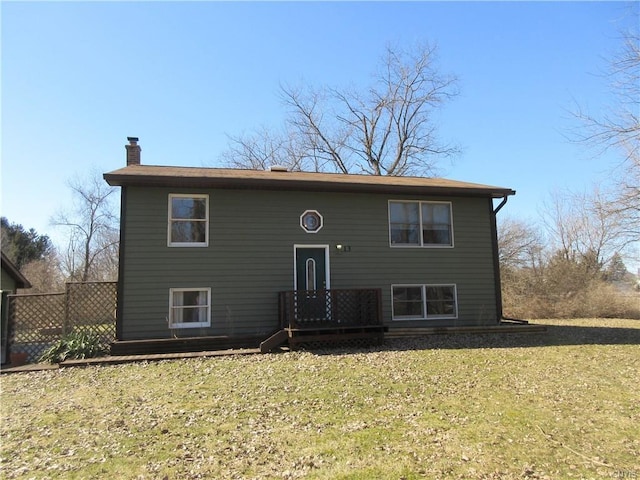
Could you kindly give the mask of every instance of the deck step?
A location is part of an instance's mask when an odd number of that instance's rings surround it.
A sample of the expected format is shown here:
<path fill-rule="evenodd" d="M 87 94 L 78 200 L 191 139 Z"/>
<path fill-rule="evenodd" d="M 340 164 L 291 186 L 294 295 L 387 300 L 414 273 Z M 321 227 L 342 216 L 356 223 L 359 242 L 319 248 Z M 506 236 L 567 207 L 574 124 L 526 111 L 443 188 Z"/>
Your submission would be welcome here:
<path fill-rule="evenodd" d="M 268 338 L 260 343 L 260 351 L 263 353 L 268 353 L 287 342 L 289 337 L 288 331 L 284 330 L 279 330 Z"/>

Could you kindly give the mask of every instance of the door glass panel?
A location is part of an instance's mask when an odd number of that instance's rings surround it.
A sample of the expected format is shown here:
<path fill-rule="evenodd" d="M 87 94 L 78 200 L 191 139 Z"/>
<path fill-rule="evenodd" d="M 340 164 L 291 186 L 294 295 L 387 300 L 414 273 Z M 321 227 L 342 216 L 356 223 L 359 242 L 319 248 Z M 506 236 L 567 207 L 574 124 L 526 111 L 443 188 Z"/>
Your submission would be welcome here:
<path fill-rule="evenodd" d="M 306 290 L 316 290 L 316 264 L 314 259 L 308 258 L 306 261 Z"/>

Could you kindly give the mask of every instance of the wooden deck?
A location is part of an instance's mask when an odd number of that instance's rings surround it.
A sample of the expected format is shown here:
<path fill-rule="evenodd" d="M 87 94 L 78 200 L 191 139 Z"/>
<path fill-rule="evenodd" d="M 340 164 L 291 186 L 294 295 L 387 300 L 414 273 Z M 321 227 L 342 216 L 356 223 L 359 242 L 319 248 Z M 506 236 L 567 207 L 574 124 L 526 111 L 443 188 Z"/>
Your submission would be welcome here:
<path fill-rule="evenodd" d="M 155 354 L 127 355 L 111 356 L 77 360 L 68 360 L 61 363 L 60 368 L 84 366 L 103 365 L 113 365 L 145 361 L 155 361 L 194 358 L 214 357 L 234 355 L 244 355 L 259 354 L 260 350 L 255 348 L 253 349 L 230 349 L 209 351 L 171 353 Z"/>
<path fill-rule="evenodd" d="M 353 326 L 335 327 L 297 328 L 287 328 L 280 330 L 260 344 L 260 349 L 262 353 L 268 353 L 285 344 L 291 349 L 294 350 L 304 346 L 313 348 L 317 347 L 335 345 L 351 345 L 355 346 L 368 345 L 380 345 L 384 343 L 384 338 L 386 327 L 381 325 L 377 326 Z"/>
<path fill-rule="evenodd" d="M 545 332 L 547 329 L 545 325 L 540 325 L 508 322 L 496 325 L 482 326 L 460 326 L 438 327 L 402 328 L 390 328 L 384 337 L 391 338 L 428 335 L 474 333 L 478 334 L 489 333 L 534 333 Z"/>
<path fill-rule="evenodd" d="M 381 327 L 383 323 L 382 312 L 382 289 L 329 289 L 327 290 L 300 290 L 279 292 L 279 309 L 280 325 L 282 329 L 292 329 L 298 331 L 316 329 L 339 329 L 347 327 Z"/>
<path fill-rule="evenodd" d="M 245 336 L 241 337 L 219 336 L 204 336 L 202 337 L 190 337 L 155 339 L 148 339 L 121 341 L 114 342 L 111 346 L 111 355 L 116 356 L 139 355 L 165 354 L 195 352 L 206 352 L 233 349 L 258 349 L 261 341 L 264 341 L 264 336 Z"/>
<path fill-rule="evenodd" d="M 13 367 L 9 364 L 3 365 L 0 371 L 2 374 L 31 372 L 49 370 L 53 370 L 70 367 L 79 367 L 109 365 L 115 365 L 138 362 L 170 360 L 195 358 L 260 354 L 260 349 L 226 349 L 224 350 L 173 353 L 168 353 L 107 356 L 87 359 L 71 360 L 67 360 L 59 364 L 40 363 L 17 366 Z"/>
<path fill-rule="evenodd" d="M 155 361 L 176 359 L 258 354 L 277 350 L 279 345 L 289 344 L 292 349 L 301 345 L 336 344 L 336 338 L 346 341 L 368 339 L 372 343 L 383 342 L 385 338 L 392 338 L 446 334 L 454 334 L 473 333 L 477 334 L 492 333 L 536 333 L 548 331 L 545 325 L 506 323 L 490 326 L 472 326 L 417 328 L 398 328 L 381 331 L 362 330 L 358 331 L 348 327 L 339 330 L 333 329 L 322 329 L 295 331 L 295 329 L 281 330 L 275 333 L 276 338 L 275 343 L 258 346 L 261 342 L 255 337 L 245 337 L 241 339 L 233 339 L 233 342 L 244 343 L 250 341 L 253 347 L 249 348 L 231 348 L 227 342 L 230 337 L 197 337 L 195 343 L 201 346 L 216 346 L 211 350 L 189 350 L 192 344 L 186 341 L 194 338 L 131 341 L 127 342 L 127 347 L 119 351 L 141 351 L 134 348 L 139 342 L 144 350 L 157 350 L 153 353 L 117 354 L 96 358 L 77 360 L 68 360 L 59 364 L 30 364 L 13 367 L 9 365 L 2 365 L 1 373 L 18 373 L 72 367 L 102 365 L 113 365 L 144 361 Z M 175 349 L 179 347 L 181 351 L 176 352 L 158 351 L 162 348 Z M 267 338 L 261 343 L 269 342 Z"/>
<path fill-rule="evenodd" d="M 349 345 L 382 344 L 387 329 L 382 323 L 382 289 L 330 289 L 328 290 L 307 290 L 285 291 L 279 293 L 279 304 L 280 330 L 260 344 L 261 352 L 266 353 L 277 347 L 286 343 L 292 350 L 304 346 L 314 347 L 335 344 Z"/>

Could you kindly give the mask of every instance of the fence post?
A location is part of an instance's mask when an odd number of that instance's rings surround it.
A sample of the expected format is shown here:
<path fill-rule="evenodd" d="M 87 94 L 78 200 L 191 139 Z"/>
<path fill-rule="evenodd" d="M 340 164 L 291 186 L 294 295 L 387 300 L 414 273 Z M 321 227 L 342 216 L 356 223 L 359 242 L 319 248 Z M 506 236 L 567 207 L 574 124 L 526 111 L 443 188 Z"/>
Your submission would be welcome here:
<path fill-rule="evenodd" d="M 64 301 L 65 301 L 64 315 L 62 325 L 62 334 L 63 338 L 68 332 L 68 328 L 70 311 L 70 285 L 67 281 L 65 284 L 65 297 Z"/>

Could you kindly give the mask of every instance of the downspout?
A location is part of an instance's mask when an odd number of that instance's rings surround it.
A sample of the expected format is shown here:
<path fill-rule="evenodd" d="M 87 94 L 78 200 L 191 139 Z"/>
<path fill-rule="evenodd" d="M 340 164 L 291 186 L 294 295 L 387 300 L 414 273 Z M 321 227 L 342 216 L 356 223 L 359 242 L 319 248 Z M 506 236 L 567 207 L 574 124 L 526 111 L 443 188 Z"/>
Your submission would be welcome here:
<path fill-rule="evenodd" d="M 508 200 L 508 195 L 504 195 L 502 202 L 493 210 L 494 219 L 497 214 L 503 207 L 507 202 Z"/>
<path fill-rule="evenodd" d="M 500 267 L 497 231 L 497 219 L 496 221 L 497 214 L 504 206 L 508 200 L 508 195 L 504 195 L 502 200 L 498 206 L 493 209 L 493 199 L 490 197 L 491 207 L 491 226 L 492 242 L 494 271 L 494 277 L 497 320 L 498 324 L 502 322 L 503 316 Z"/>

